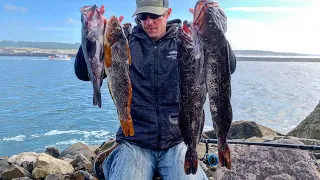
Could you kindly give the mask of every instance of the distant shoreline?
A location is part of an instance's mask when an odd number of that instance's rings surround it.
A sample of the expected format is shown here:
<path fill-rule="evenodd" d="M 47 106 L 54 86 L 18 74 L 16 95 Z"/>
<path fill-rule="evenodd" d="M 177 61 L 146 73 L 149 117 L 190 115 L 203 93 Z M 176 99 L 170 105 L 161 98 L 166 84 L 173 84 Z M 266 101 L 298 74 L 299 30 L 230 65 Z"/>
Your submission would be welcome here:
<path fill-rule="evenodd" d="M 320 62 L 320 57 L 311 57 L 313 58 L 307 57 L 275 57 L 277 56 L 271 57 L 264 57 L 254 56 L 250 57 L 240 56 L 236 56 L 238 62 L 239 61 L 255 61 L 274 62 Z M 47 57 L 55 54 L 41 53 L 35 53 L 31 54 L 25 53 L 11 54 L 7 54 L 3 53 L 5 54 L 0 54 L 0 57 L 11 57 L 9 56 L 16 57 Z M 72 54 L 67 54 L 73 58 L 76 57 L 76 54 Z"/>

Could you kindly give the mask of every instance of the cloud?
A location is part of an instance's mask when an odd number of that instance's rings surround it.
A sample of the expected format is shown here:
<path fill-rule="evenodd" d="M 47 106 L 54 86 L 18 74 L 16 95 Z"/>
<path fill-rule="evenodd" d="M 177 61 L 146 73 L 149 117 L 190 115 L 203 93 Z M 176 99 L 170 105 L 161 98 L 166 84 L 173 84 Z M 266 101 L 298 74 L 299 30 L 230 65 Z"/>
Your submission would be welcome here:
<path fill-rule="evenodd" d="M 28 9 L 24 7 L 20 7 L 10 4 L 5 4 L 4 7 L 5 11 L 12 12 L 23 12 L 24 13 L 28 11 Z"/>
<path fill-rule="evenodd" d="M 224 9 L 227 11 L 233 11 L 250 12 L 259 12 L 268 13 L 275 12 L 292 13 L 297 13 L 302 12 L 315 11 L 316 9 L 317 8 L 307 7 L 232 7 Z"/>
<path fill-rule="evenodd" d="M 66 22 L 68 24 L 74 24 L 72 25 L 76 24 L 80 24 L 81 23 L 80 20 L 75 20 L 72 18 L 70 16 Z"/>

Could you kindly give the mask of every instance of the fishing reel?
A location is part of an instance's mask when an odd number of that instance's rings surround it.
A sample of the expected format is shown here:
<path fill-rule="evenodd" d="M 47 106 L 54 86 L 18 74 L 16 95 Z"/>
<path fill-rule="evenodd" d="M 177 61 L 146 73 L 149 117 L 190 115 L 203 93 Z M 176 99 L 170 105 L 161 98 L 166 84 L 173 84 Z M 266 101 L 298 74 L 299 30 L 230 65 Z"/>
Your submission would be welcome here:
<path fill-rule="evenodd" d="M 217 155 L 213 154 L 209 154 L 208 152 L 209 148 L 208 142 L 205 142 L 206 148 L 206 152 L 203 158 L 200 158 L 201 161 L 206 164 L 213 167 L 213 166 L 217 166 L 219 164 L 219 160 Z"/>

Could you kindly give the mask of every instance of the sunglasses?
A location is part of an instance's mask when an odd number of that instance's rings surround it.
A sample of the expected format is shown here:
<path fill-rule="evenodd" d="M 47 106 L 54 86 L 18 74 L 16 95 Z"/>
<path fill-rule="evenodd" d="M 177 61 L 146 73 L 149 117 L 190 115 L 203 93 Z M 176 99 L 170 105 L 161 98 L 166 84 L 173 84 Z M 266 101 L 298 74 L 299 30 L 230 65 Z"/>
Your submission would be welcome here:
<path fill-rule="evenodd" d="M 137 19 L 140 20 L 146 20 L 148 17 L 148 15 L 150 19 L 157 19 L 161 17 L 162 16 L 164 15 L 158 15 L 150 13 L 139 13 L 141 14 L 137 14 Z"/>

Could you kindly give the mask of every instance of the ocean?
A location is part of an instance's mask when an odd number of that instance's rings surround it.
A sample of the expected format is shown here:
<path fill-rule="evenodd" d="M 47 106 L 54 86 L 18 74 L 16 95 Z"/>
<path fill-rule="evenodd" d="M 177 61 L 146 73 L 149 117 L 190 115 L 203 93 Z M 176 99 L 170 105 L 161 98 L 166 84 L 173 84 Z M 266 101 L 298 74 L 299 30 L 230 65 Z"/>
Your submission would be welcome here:
<path fill-rule="evenodd" d="M 9 156 L 22 152 L 43 152 L 47 146 L 55 146 L 61 151 L 76 142 L 82 142 L 88 145 L 99 145 L 110 138 L 114 138 L 119 126 L 116 111 L 105 81 L 102 87 L 102 109 L 92 105 L 92 82 L 85 82 L 77 79 L 74 73 L 74 58 L 70 61 L 51 61 L 41 57 L 2 57 L 0 59 L 0 126 L 0 156 Z M 232 101 L 234 121 L 243 120 L 254 121 L 259 124 L 264 125 L 285 134 L 294 128 L 308 115 L 313 111 L 320 99 L 320 62 L 275 62 L 253 61 L 238 61 L 236 71 L 232 76 Z M 212 129 L 212 122 L 207 102 L 205 106 L 206 114 L 206 130 Z"/>

